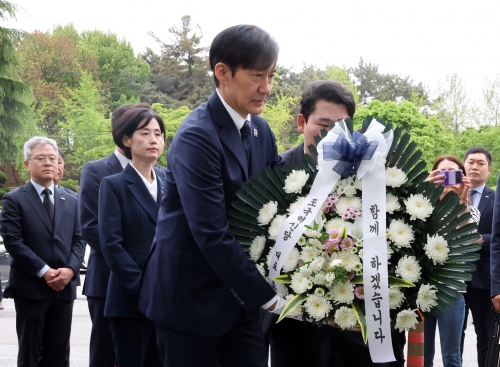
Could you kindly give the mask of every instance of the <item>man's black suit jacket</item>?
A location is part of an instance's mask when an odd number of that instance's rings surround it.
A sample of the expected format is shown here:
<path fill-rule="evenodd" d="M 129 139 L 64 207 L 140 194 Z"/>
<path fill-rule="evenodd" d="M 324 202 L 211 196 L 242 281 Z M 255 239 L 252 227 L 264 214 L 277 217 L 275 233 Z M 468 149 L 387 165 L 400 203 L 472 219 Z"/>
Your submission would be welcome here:
<path fill-rule="evenodd" d="M 113 153 L 109 156 L 99 160 L 86 163 L 83 167 L 81 175 L 79 195 L 79 214 L 83 237 L 91 248 L 87 268 L 87 272 L 83 289 L 83 294 L 89 297 L 97 297 L 106 298 L 110 270 L 102 254 L 99 237 L 98 228 L 98 200 L 100 183 L 104 177 L 122 172 L 122 167 L 116 155 Z"/>
<path fill-rule="evenodd" d="M 54 227 L 52 227 L 39 195 L 32 183 L 28 183 L 4 195 L 0 231 L 6 248 L 12 258 L 9 280 L 4 295 L 8 298 L 16 298 L 30 300 L 41 300 L 47 297 L 52 290 L 46 283 L 44 279 L 36 275 L 46 264 L 53 269 L 68 267 L 74 270 L 75 276 L 65 288 L 57 293 L 58 298 L 66 300 L 72 300 L 76 298 L 76 280 L 79 276 L 79 270 L 84 254 L 85 243 L 82 237 L 77 212 L 77 198 L 56 187 L 54 191 Z"/>

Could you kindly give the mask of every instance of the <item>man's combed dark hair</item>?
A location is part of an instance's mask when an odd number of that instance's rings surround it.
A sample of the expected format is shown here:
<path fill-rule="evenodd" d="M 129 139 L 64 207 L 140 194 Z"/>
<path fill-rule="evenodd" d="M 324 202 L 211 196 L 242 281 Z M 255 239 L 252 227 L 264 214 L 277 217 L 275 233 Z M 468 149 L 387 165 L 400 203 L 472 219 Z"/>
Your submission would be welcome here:
<path fill-rule="evenodd" d="M 322 100 L 339 105 L 342 105 L 346 107 L 349 117 L 353 118 L 356 106 L 352 92 L 349 89 L 337 82 L 329 80 L 322 80 L 309 83 L 306 86 L 300 102 L 300 113 L 303 115 L 306 122 L 308 121 L 309 117 L 315 110 L 317 101 Z"/>
<path fill-rule="evenodd" d="M 165 129 L 163 120 L 155 111 L 149 108 L 139 106 L 135 106 L 124 111 L 117 119 L 116 117 L 112 133 L 115 144 L 124 151 L 125 156 L 130 159 L 132 158 L 130 149 L 123 144 L 123 136 L 132 137 L 135 131 L 147 127 L 153 118 L 157 120 L 162 134 L 165 135 Z"/>
<path fill-rule="evenodd" d="M 215 72 L 215 65 L 220 62 L 225 64 L 231 69 L 233 76 L 239 66 L 244 69 L 261 70 L 265 70 L 276 65 L 279 49 L 277 42 L 266 32 L 257 26 L 251 25 L 238 25 L 226 29 L 218 34 L 214 39 L 210 47 L 209 58 L 211 70 Z M 220 86 L 214 72 L 214 78 L 216 86 Z"/>
<path fill-rule="evenodd" d="M 464 158 L 464 163 L 467 159 L 467 158 L 470 154 L 474 154 L 481 153 L 485 155 L 488 161 L 488 165 L 491 166 L 492 158 L 491 153 L 485 148 L 481 146 L 472 146 L 474 147 L 470 147 L 465 153 Z"/>

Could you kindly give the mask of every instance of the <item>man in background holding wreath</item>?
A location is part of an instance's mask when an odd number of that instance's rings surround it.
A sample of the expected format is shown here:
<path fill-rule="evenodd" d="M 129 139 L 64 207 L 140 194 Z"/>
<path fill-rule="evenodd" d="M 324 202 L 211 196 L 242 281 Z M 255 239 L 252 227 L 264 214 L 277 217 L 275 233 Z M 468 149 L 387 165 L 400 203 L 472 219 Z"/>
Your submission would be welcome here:
<path fill-rule="evenodd" d="M 290 319 L 285 319 L 280 322 L 271 326 L 269 331 L 271 343 L 271 367 L 329 366 L 342 367 L 369 366 L 374 365 L 370 357 L 368 346 L 364 344 L 361 332 L 346 330 L 325 325 L 320 328 L 312 324 L 305 324 L 301 321 Z M 282 158 L 292 167 L 303 162 L 305 153 L 311 155 L 309 148 L 310 144 L 315 145 L 314 137 L 320 134 L 321 129 L 330 130 L 330 124 L 342 119 L 353 118 L 356 106 L 352 92 L 344 86 L 334 81 L 313 81 L 305 87 L 300 103 L 300 112 L 297 118 L 298 131 L 304 134 L 304 142 L 282 154 Z M 380 366 L 403 367 L 404 363 L 403 349 L 405 342 L 405 333 L 393 332 L 393 342 L 396 362 L 376 364 Z M 264 327 L 270 324 L 276 320 L 264 320 Z"/>

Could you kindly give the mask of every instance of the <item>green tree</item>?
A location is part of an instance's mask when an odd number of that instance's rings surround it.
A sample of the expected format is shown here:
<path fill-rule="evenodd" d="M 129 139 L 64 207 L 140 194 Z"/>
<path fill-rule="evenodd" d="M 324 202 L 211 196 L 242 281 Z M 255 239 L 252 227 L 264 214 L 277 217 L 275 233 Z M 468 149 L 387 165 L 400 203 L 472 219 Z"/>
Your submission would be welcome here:
<path fill-rule="evenodd" d="M 494 126 L 500 126 L 500 73 L 494 77 L 486 79 L 486 84 L 482 91 L 482 105 L 479 111 L 479 115 L 481 119 L 481 124 L 490 124 Z"/>
<path fill-rule="evenodd" d="M 99 82 L 93 80 L 92 76 L 86 71 L 82 71 L 80 86 L 75 90 L 67 89 L 70 98 L 61 97 L 64 107 L 63 113 L 64 119 L 58 122 L 61 129 L 61 136 L 60 140 L 63 150 L 69 153 L 67 161 L 72 168 L 68 178 L 73 178 L 77 177 L 84 163 L 93 160 L 101 158 L 109 154 L 113 149 L 115 145 L 112 138 L 110 120 L 105 117 L 107 106 L 102 96 L 99 91 Z"/>
<path fill-rule="evenodd" d="M 94 55 L 82 53 L 74 39 L 74 35 L 58 32 L 54 34 L 35 31 L 31 36 L 26 38 L 19 46 L 18 53 L 21 64 L 21 79 L 32 88 L 36 100 L 35 111 L 37 122 L 37 126 L 43 134 L 57 139 L 59 135 L 58 121 L 64 118 L 62 98 L 70 98 L 69 91 L 74 90 L 79 87 L 81 75 L 84 70 L 97 80 L 100 72 L 100 68 L 97 59 Z"/>
<path fill-rule="evenodd" d="M 275 135 L 278 149 L 280 153 L 284 152 L 290 146 L 288 137 L 290 132 L 290 121 L 294 121 L 294 117 L 290 112 L 292 107 L 296 105 L 298 98 L 280 93 L 275 94 L 276 99 L 276 103 L 267 103 L 261 115 L 265 119 L 266 119 L 271 129 Z"/>
<path fill-rule="evenodd" d="M 351 75 L 356 80 L 355 85 L 359 92 L 359 96 L 362 104 L 368 104 L 371 100 L 390 101 L 412 100 L 416 95 L 428 104 L 429 98 L 426 90 L 422 83 L 414 84 L 413 80 L 408 76 L 404 77 L 396 74 L 384 74 L 379 72 L 378 65 L 369 63 L 367 65 L 361 57 L 357 66 L 349 69 Z"/>
<path fill-rule="evenodd" d="M 33 115 L 31 106 L 34 101 L 33 95 L 29 87 L 21 81 L 16 71 L 18 64 L 17 56 L 15 51 L 16 45 L 26 34 L 21 31 L 0 26 L 0 166 L 8 160 L 15 160 L 20 152 L 19 146 L 19 142 L 27 131 L 33 128 Z M 8 1 L 0 0 L 0 19 L 5 20 L 11 18 L 15 19 L 15 14 L 17 10 L 16 6 Z"/>
<path fill-rule="evenodd" d="M 437 116 L 443 123 L 444 127 L 452 130 L 455 137 L 458 137 L 460 131 L 470 125 L 470 121 L 471 113 L 464 80 L 455 73 L 450 75 L 446 76 L 445 82 L 439 86 L 439 96 L 433 103 L 433 107 L 437 112 Z"/>
<path fill-rule="evenodd" d="M 413 102 L 407 101 L 403 101 L 400 103 L 389 101 L 381 102 L 383 101 L 374 100 L 367 105 L 357 109 L 354 117 L 355 125 L 360 127 L 362 122 L 366 117 L 371 116 L 378 120 L 382 120 L 393 123 L 395 127 L 401 127 L 406 132 L 411 134 L 412 140 L 416 142 L 423 154 L 422 159 L 426 161 L 428 169 L 430 168 L 435 159 L 440 155 L 449 153 L 453 144 L 453 136 L 450 131 L 445 129 L 440 121 L 434 116 L 428 117 L 420 112 L 418 108 Z"/>
<path fill-rule="evenodd" d="M 332 80 L 336 81 L 344 86 L 350 90 L 353 95 L 356 105 L 360 103 L 359 97 L 359 93 L 357 89 L 349 75 L 349 70 L 344 66 L 340 67 L 333 65 L 327 65 L 325 72 L 327 80 Z"/>
<path fill-rule="evenodd" d="M 209 65 L 206 53 L 207 49 L 200 46 L 202 35 L 200 28 L 192 24 L 190 16 L 187 15 L 182 17 L 181 27 L 174 26 L 168 29 L 171 36 L 171 41 L 163 41 L 150 32 L 150 35 L 160 44 L 162 51 L 161 56 L 156 55 L 149 49 L 143 57 L 150 65 L 153 76 L 152 80 L 160 91 L 172 98 L 179 101 L 181 105 L 185 105 L 193 108 L 206 100 L 213 90 L 213 82 L 209 74 Z"/>

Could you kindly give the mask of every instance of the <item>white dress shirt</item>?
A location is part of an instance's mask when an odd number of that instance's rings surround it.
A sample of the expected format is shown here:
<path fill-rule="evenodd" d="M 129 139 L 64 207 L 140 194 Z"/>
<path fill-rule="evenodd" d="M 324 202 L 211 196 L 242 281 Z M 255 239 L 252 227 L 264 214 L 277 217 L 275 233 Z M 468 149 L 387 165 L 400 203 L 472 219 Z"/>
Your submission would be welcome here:
<path fill-rule="evenodd" d="M 158 194 L 157 180 L 155 172 L 153 168 L 151 168 L 153 175 L 153 180 L 150 184 L 149 182 L 137 169 L 130 161 L 130 166 L 137 172 L 143 181 L 146 187 L 152 196 L 155 201 L 157 200 Z"/>

